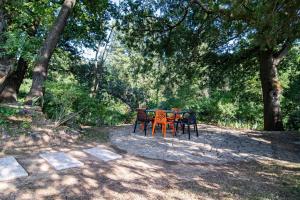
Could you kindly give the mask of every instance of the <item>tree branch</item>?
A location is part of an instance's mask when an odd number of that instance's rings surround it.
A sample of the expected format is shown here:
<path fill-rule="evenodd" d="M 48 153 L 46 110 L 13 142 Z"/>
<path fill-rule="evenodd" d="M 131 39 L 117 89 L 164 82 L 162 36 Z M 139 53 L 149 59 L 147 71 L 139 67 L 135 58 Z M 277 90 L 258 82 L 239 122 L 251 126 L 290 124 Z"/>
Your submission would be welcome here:
<path fill-rule="evenodd" d="M 166 24 L 167 28 L 157 29 L 150 29 L 152 28 L 145 29 L 141 29 L 139 28 L 140 31 L 147 32 L 157 32 L 164 33 L 169 32 L 171 31 L 182 23 L 186 18 L 188 14 L 189 9 L 191 5 L 193 2 L 191 1 L 188 6 L 186 6 L 185 10 L 184 8 L 184 13 L 182 17 L 181 17 L 179 21 L 173 24 Z M 157 20 L 158 23 L 160 19 L 161 21 L 161 18 L 149 15 L 147 15 L 146 18 L 152 18 Z"/>
<path fill-rule="evenodd" d="M 202 8 L 207 14 L 211 14 L 214 12 L 211 10 L 205 5 L 200 1 L 198 0 L 191 0 L 192 5 L 193 4 L 196 4 Z"/>
<path fill-rule="evenodd" d="M 219 14 L 224 16 L 231 20 L 241 20 L 250 21 L 249 16 L 249 15 L 242 12 L 241 12 L 238 14 L 233 15 L 230 11 L 231 10 L 223 9 L 219 8 L 215 10 L 209 8 L 199 0 L 191 0 L 191 3 L 196 4 L 208 14 Z M 245 5 L 243 5 L 244 8 L 248 10 L 251 10 Z"/>
<path fill-rule="evenodd" d="M 290 40 L 287 40 L 283 45 L 281 49 L 277 52 L 274 55 L 274 59 L 276 64 L 280 64 L 279 63 L 287 54 L 292 45 L 291 44 Z"/>
<path fill-rule="evenodd" d="M 168 24 L 166 25 L 170 28 L 168 29 L 171 30 L 175 28 L 181 24 L 185 19 L 187 16 L 189 9 L 190 5 L 188 5 L 185 9 L 184 14 L 180 20 L 176 23 L 172 25 L 168 25 Z"/>

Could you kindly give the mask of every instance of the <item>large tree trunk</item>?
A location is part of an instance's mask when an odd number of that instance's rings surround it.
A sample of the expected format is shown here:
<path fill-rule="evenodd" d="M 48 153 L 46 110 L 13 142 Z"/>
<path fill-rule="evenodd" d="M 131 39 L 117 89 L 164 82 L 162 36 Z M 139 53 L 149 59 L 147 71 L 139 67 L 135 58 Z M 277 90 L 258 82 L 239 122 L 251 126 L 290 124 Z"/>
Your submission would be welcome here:
<path fill-rule="evenodd" d="M 283 130 L 283 126 L 281 113 L 280 102 L 280 95 L 282 91 L 278 78 L 277 69 L 278 61 L 277 63 L 274 57 L 272 51 L 264 51 L 260 53 L 259 57 L 260 67 L 260 76 L 262 88 L 264 108 L 264 130 L 271 131 L 279 131 Z"/>
<path fill-rule="evenodd" d="M 66 26 L 67 20 L 70 14 L 70 13 L 76 2 L 76 0 L 65 0 L 62 6 L 58 16 L 52 28 L 48 34 L 38 55 L 38 58 L 35 67 L 33 71 L 32 81 L 32 85 L 28 95 L 27 94 L 26 100 L 26 104 L 32 104 L 32 102 L 33 98 L 40 99 L 43 97 L 43 90 L 44 82 L 47 78 L 48 64 L 50 60 L 56 46 L 59 40 L 60 36 L 63 31 L 65 26 Z"/>
<path fill-rule="evenodd" d="M 13 103 L 17 101 L 17 95 L 19 91 L 19 89 L 21 85 L 25 75 L 28 67 L 28 63 L 22 58 L 21 57 L 18 61 L 17 68 L 5 81 L 4 83 L 0 85 L 0 102 Z"/>

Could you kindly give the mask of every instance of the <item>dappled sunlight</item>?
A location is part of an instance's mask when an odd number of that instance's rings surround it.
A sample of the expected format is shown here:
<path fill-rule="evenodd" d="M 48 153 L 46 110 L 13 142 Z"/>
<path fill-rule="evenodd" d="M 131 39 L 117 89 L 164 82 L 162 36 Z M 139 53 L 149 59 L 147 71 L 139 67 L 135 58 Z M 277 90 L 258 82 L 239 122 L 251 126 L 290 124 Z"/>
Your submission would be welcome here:
<path fill-rule="evenodd" d="M 74 185 L 78 183 L 78 179 L 73 176 L 65 176 L 63 181 L 62 182 L 63 185 L 68 185 L 66 186 L 73 185 Z"/>
<path fill-rule="evenodd" d="M 263 160 L 275 160 L 295 163 L 300 162 L 300 159 L 297 153 L 283 149 L 279 150 L 278 147 L 274 148 L 272 140 L 263 137 L 263 135 L 257 132 L 252 135 L 250 132 L 224 129 L 208 125 L 202 124 L 198 125 L 199 133 L 199 137 L 197 137 L 192 134 L 191 140 L 188 141 L 187 134 L 182 134 L 178 131 L 177 136 L 173 138 L 169 131 L 166 138 L 164 138 L 158 134 L 154 137 L 150 136 L 144 136 L 141 130 L 134 134 L 130 132 L 130 127 L 112 132 L 111 140 L 114 145 L 133 154 L 150 158 L 189 163 L 220 163 L 246 161 L 254 160 L 258 161 Z"/>
<path fill-rule="evenodd" d="M 254 137 L 249 137 L 253 140 L 255 140 L 263 143 L 270 144 L 271 144 L 271 141 L 266 140 L 266 139 Z"/>
<path fill-rule="evenodd" d="M 14 122 L 14 123 L 19 122 L 32 122 L 32 118 L 31 117 L 17 116 L 11 116 L 7 117 L 7 119 Z"/>
<path fill-rule="evenodd" d="M 52 129 L 50 128 L 46 128 L 44 125 L 43 127 L 37 126 L 33 126 L 31 127 L 33 131 L 42 132 L 49 134 L 53 133 L 53 127 Z"/>
<path fill-rule="evenodd" d="M 84 183 L 83 184 L 86 189 L 89 190 L 93 188 L 95 188 L 99 187 L 98 182 L 96 179 L 88 178 L 83 178 Z"/>
<path fill-rule="evenodd" d="M 89 147 L 88 143 L 86 146 L 79 149 L 77 145 L 60 148 L 66 153 L 81 161 L 85 164 L 80 167 L 57 171 L 52 168 L 49 163 L 39 157 L 39 151 L 27 158 L 19 159 L 20 164 L 27 170 L 30 175 L 24 178 L 7 182 L 0 182 L 0 193 L 3 197 L 7 197 L 13 194 L 17 199 L 41 199 L 48 198 L 63 199 L 67 196 L 69 198 L 75 197 L 85 199 L 127 199 L 172 198 L 183 200 L 187 199 L 198 199 L 199 195 L 208 199 L 214 199 L 222 197 L 231 196 L 233 191 L 237 192 L 244 189 L 239 188 L 235 185 L 249 185 L 247 189 L 252 191 L 256 191 L 257 187 L 250 184 L 253 179 L 260 179 L 256 184 L 264 185 L 265 188 L 279 177 L 276 171 L 271 172 L 261 171 L 264 168 L 249 168 L 250 164 L 240 165 L 193 165 L 182 163 L 170 163 L 158 160 L 145 159 L 127 154 L 123 154 L 121 159 L 105 162 L 85 153 L 80 153 L 82 149 Z M 54 151 L 58 151 L 61 149 L 57 146 L 53 149 L 48 149 L 49 152 Z M 104 147 L 102 144 L 97 147 Z M 107 145 L 105 149 L 110 149 Z"/>
<path fill-rule="evenodd" d="M 37 198 L 41 198 L 54 195 L 58 195 L 60 192 L 59 188 L 52 186 L 48 186 L 47 188 L 37 189 L 35 192 L 35 197 Z"/>
<path fill-rule="evenodd" d="M 16 186 L 14 184 L 7 182 L 2 182 L 1 180 L 0 185 L 0 191 L 3 191 L 1 192 L 5 191 L 5 193 L 7 193 L 16 192 L 17 190 Z"/>
<path fill-rule="evenodd" d="M 17 147 L 12 143 L 3 151 L 3 155 L 9 152 L 18 155 L 18 161 L 28 172 L 30 176 L 6 182 L 0 182 L 0 194 L 5 197 L 13 195 L 18 199 L 43 199 L 48 198 L 63 199 L 67 198 L 112 199 L 126 199 L 147 199 L 152 198 L 161 199 L 165 197 L 176 199 L 198 199 L 199 195 L 205 199 L 216 199 L 244 195 L 243 191 L 249 190 L 254 194 L 262 188 L 267 189 L 274 181 L 280 178 L 280 174 L 276 171 L 268 171 L 262 168 L 250 167 L 257 164 L 248 164 L 242 165 L 238 164 L 241 160 L 251 157 L 258 159 L 261 163 L 266 162 L 265 166 L 271 166 L 274 160 L 271 156 L 267 157 L 260 153 L 246 148 L 254 144 L 269 145 L 267 139 L 260 140 L 260 135 L 253 136 L 259 140 L 252 140 L 252 136 L 248 136 L 244 133 L 231 133 L 227 131 L 218 130 L 218 132 L 213 132 L 213 127 L 210 126 L 210 133 L 200 129 L 199 139 L 193 136 L 191 140 L 187 140 L 186 136 L 179 133 L 177 137 L 171 138 L 170 132 L 165 139 L 158 134 L 154 137 L 141 135 L 144 133 L 131 134 L 132 125 L 113 130 L 120 131 L 120 135 L 112 135 L 112 140 L 114 136 L 120 142 L 129 135 L 133 142 L 141 144 L 140 147 L 133 146 L 132 152 L 126 152 L 121 149 L 113 149 L 108 145 L 95 142 L 83 143 L 68 143 L 64 145 L 56 145 L 50 146 L 43 145 L 37 146 L 33 145 L 26 147 Z M 83 166 L 57 171 L 45 160 L 39 157 L 40 153 L 63 152 L 85 164 Z M 121 159 L 104 162 L 82 150 L 95 147 L 112 151 L 122 155 Z M 131 154 L 141 153 L 147 155 L 151 154 L 152 158 L 161 158 L 161 160 L 145 159 Z M 236 160 L 230 160 L 232 164 L 226 164 L 223 159 L 227 157 L 235 157 Z M 227 143 L 238 140 L 246 142 L 235 142 L 233 146 Z M 201 159 L 201 164 L 194 164 L 196 159 Z M 232 147 L 241 147 L 240 152 Z M 297 171 L 297 162 L 292 165 Z M 164 159 L 178 162 L 165 162 Z"/>

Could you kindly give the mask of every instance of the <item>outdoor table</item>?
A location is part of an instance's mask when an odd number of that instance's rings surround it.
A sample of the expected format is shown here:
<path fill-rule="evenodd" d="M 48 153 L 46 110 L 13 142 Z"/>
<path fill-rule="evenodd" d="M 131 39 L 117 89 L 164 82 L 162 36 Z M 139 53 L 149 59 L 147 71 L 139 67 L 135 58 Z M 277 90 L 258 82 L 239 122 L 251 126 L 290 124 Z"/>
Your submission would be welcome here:
<path fill-rule="evenodd" d="M 175 115 L 185 115 L 183 114 L 190 112 L 187 110 L 182 110 L 178 112 L 173 110 L 156 109 L 146 109 L 145 111 L 148 116 L 148 113 L 155 113 L 155 111 L 160 110 L 164 110 L 162 111 L 166 112 L 167 116 L 169 115 L 167 114 L 173 113 Z M 154 119 L 154 116 L 153 117 Z"/>
<path fill-rule="evenodd" d="M 176 111 L 171 110 L 167 110 L 161 109 L 167 113 L 173 113 L 180 114 L 184 114 L 190 112 L 187 110 L 182 110 L 178 112 Z M 146 113 L 153 112 L 153 113 L 157 110 L 161 110 L 159 109 L 146 109 L 145 111 Z"/>

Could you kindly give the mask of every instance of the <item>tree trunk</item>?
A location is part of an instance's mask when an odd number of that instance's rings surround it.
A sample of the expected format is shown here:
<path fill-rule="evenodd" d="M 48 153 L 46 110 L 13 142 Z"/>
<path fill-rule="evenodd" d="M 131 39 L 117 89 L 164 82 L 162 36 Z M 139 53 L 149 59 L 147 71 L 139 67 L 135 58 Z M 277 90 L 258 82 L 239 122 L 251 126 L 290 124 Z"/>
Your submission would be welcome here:
<path fill-rule="evenodd" d="M 93 74 L 94 75 L 93 78 L 92 83 L 91 92 L 90 96 L 93 97 L 97 96 L 96 95 L 96 93 L 98 89 L 98 84 L 99 80 L 98 75 L 99 70 L 98 69 L 98 57 L 100 50 L 101 46 L 100 43 L 99 43 L 97 48 L 95 56 L 95 60 Z"/>
<path fill-rule="evenodd" d="M 278 79 L 277 68 L 278 63 L 276 62 L 272 52 L 270 51 L 264 51 L 260 53 L 259 57 L 260 67 L 260 76 L 262 88 L 264 108 L 264 130 L 271 131 L 279 131 L 283 130 L 283 126 L 281 113 L 280 102 L 280 95 L 282 91 L 280 84 Z"/>
<path fill-rule="evenodd" d="M 66 26 L 67 20 L 70 14 L 70 13 L 76 2 L 76 0 L 65 0 L 62 6 L 58 16 L 52 28 L 48 34 L 38 55 L 38 58 L 35 66 L 33 72 L 32 81 L 32 85 L 28 95 L 27 94 L 26 100 L 26 104 L 32 104 L 33 97 L 34 98 L 39 99 L 43 98 L 43 90 L 44 82 L 47 78 L 48 64 L 50 60 L 56 46 L 59 40 L 60 36 L 63 31 L 65 26 Z"/>
<path fill-rule="evenodd" d="M 18 61 L 17 68 L 5 81 L 0 87 L 0 102 L 13 103 L 17 101 L 17 95 L 19 91 L 19 89 L 21 85 L 25 75 L 28 67 L 28 63 L 22 58 L 21 57 Z"/>
<path fill-rule="evenodd" d="M 5 17 L 3 8 L 4 6 L 5 1 L 4 0 L 0 0 L 0 40 L 2 36 L 1 33 L 4 32 L 5 22 Z"/>
<path fill-rule="evenodd" d="M 101 51 L 101 46 L 100 42 L 99 42 L 97 50 L 95 56 L 94 73 L 93 81 L 92 82 L 91 93 L 91 97 L 95 97 L 98 91 L 99 87 L 99 83 L 102 78 L 103 68 L 103 66 L 105 62 L 107 51 L 109 51 L 108 48 L 113 31 L 114 27 L 111 28 L 113 29 L 111 29 L 104 47 L 102 54 L 100 58 L 100 62 L 98 61 L 99 55 L 100 49 Z"/>

